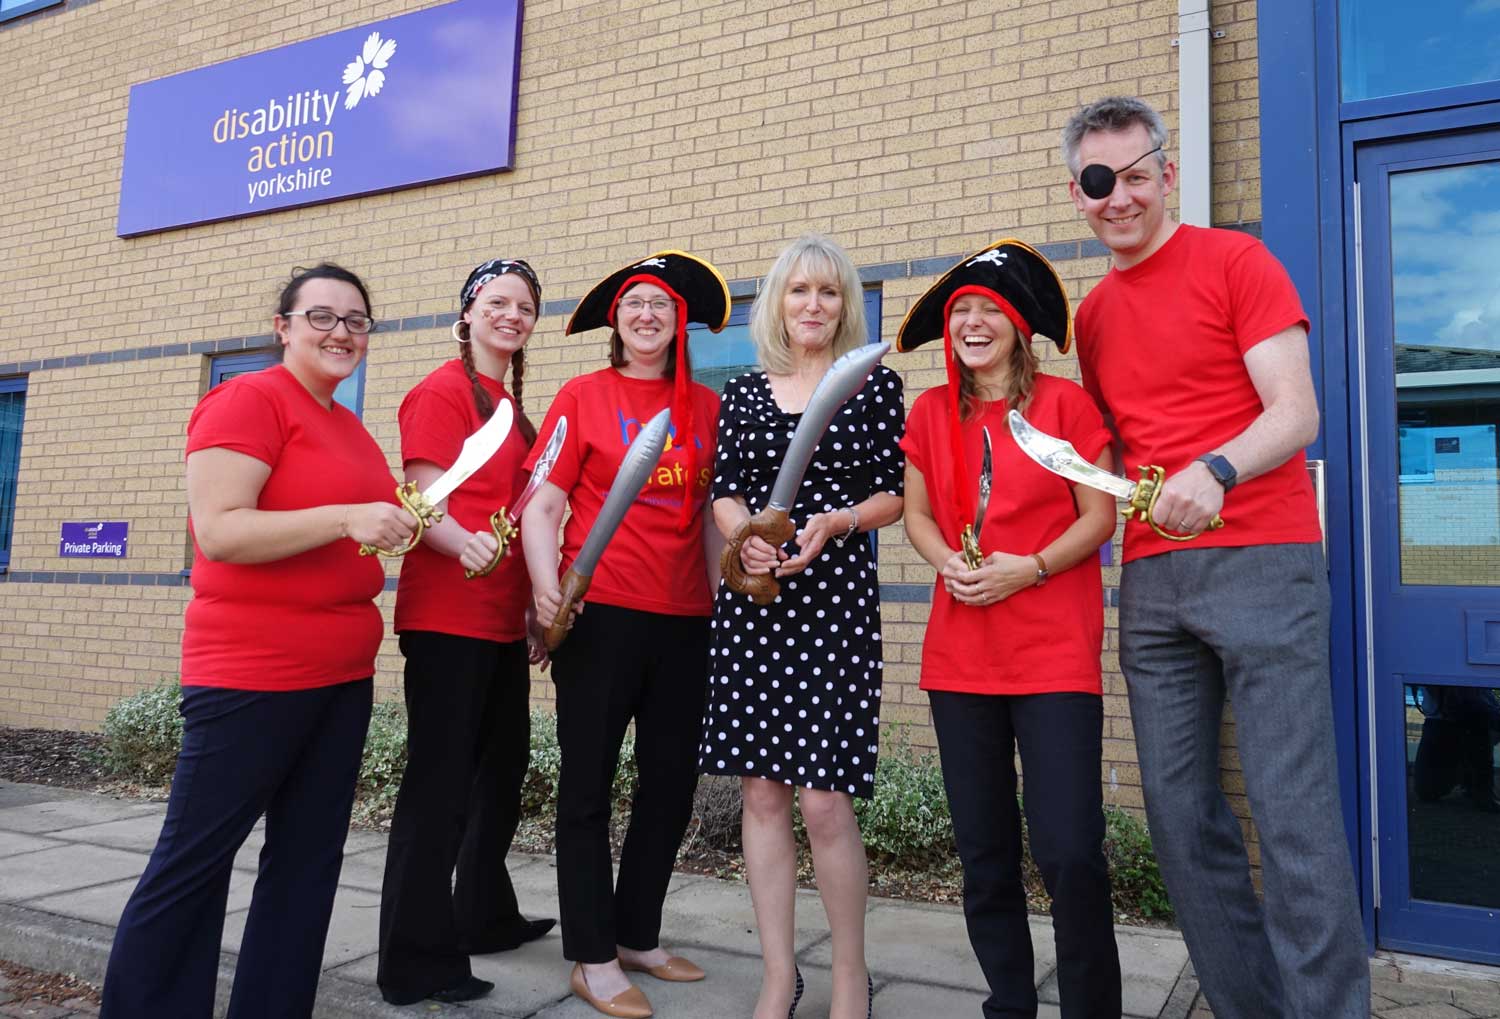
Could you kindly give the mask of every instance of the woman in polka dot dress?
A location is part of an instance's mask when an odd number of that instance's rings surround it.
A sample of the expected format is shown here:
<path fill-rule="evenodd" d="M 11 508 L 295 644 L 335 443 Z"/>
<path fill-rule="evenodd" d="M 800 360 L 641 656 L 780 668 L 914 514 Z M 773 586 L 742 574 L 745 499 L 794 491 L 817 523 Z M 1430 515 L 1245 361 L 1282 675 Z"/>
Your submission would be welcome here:
<path fill-rule="evenodd" d="M 838 412 L 820 442 L 791 509 L 797 536 L 780 550 L 753 536 L 741 548 L 742 563 L 749 574 L 774 573 L 782 588 L 776 601 L 765 607 L 721 585 L 716 601 L 711 645 L 709 693 L 699 770 L 740 777 L 744 796 L 743 841 L 765 968 L 755 1019 L 786 1017 L 802 985 L 794 963 L 793 918 L 796 858 L 791 800 L 798 789 L 833 942 L 832 1019 L 855 1019 L 869 1012 L 869 983 L 862 942 L 868 870 L 851 798 L 873 795 L 882 672 L 878 586 L 869 532 L 898 519 L 902 510 L 904 405 L 898 374 L 879 365 L 863 389 Z M 811 236 L 797 240 L 777 258 L 752 309 L 751 331 L 763 371 L 731 379 L 721 406 L 713 508 L 717 525 L 727 535 L 766 503 L 802 410 L 833 359 L 866 342 L 860 283 L 848 255 L 826 238 Z"/>

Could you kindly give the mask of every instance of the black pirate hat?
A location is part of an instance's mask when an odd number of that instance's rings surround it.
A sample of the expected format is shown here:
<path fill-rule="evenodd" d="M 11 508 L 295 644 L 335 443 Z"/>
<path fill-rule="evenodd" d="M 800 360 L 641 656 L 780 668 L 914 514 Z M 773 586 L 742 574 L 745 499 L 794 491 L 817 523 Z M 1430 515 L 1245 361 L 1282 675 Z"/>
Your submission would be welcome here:
<path fill-rule="evenodd" d="M 961 431 L 960 380 L 948 324 L 950 310 L 957 297 L 976 293 L 995 301 L 1028 344 L 1035 333 L 1051 338 L 1063 353 L 1069 349 L 1072 336 L 1069 300 L 1060 279 L 1046 258 L 1025 243 L 1007 237 L 961 260 L 912 305 L 897 332 L 897 350 L 905 352 L 933 339 L 943 339 L 948 383 L 949 448 L 957 478 L 969 478 Z M 951 508 L 958 527 L 975 516 L 973 487 L 964 480 L 954 487 Z"/>
<path fill-rule="evenodd" d="M 686 332 L 689 321 L 701 323 L 717 334 L 728 324 L 731 303 L 728 287 L 721 273 L 711 263 L 685 252 L 668 249 L 616 270 L 591 289 L 571 315 L 565 331 L 566 335 L 616 324 L 616 308 L 623 293 L 643 281 L 663 288 L 671 297 L 677 306 L 675 343 L 676 367 L 670 413 L 680 445 L 685 451 L 688 478 L 696 477 L 696 445 L 684 437 L 693 435 L 694 426 Z M 691 488 L 685 493 L 678 525 L 679 530 L 686 529 L 692 518 Z"/>
<path fill-rule="evenodd" d="M 959 290 L 974 287 L 990 293 L 1028 342 L 1034 333 L 1050 338 L 1064 354 L 1070 349 L 1072 336 L 1070 306 L 1064 286 L 1049 261 L 1028 244 L 1007 237 L 961 260 L 912 305 L 897 333 L 896 350 L 906 352 L 931 340 L 944 338 L 950 302 Z"/>
<path fill-rule="evenodd" d="M 679 303 L 679 332 L 684 332 L 688 322 L 702 323 L 713 332 L 720 332 L 728 322 L 731 301 L 728 286 L 721 273 L 709 262 L 682 251 L 670 250 L 657 253 L 616 270 L 593 287 L 581 300 L 570 318 L 565 331 L 568 335 L 613 325 L 615 307 L 623 291 L 642 281 L 651 282 L 668 290 Z"/>

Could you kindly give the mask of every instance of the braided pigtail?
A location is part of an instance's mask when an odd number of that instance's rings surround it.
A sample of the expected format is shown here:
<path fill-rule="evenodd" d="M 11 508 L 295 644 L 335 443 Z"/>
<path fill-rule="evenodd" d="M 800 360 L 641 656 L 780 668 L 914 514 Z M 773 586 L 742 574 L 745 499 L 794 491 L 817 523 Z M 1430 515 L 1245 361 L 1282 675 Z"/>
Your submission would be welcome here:
<path fill-rule="evenodd" d="M 525 364 L 525 349 L 518 349 L 512 356 L 511 361 L 512 371 L 511 392 L 516 405 L 517 417 L 516 424 L 522 437 L 528 445 L 534 444 L 537 434 L 536 427 L 526 414 L 522 406 L 523 380 Z"/>

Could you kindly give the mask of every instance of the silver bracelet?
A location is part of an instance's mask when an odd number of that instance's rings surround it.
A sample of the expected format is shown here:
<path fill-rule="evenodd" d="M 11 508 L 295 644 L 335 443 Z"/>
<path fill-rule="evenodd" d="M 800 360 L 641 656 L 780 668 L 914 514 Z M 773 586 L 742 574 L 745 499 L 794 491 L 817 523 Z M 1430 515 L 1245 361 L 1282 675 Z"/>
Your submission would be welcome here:
<path fill-rule="evenodd" d="M 851 517 L 851 522 L 849 528 L 844 534 L 835 536 L 834 540 L 840 548 L 844 547 L 846 541 L 858 532 L 859 520 L 856 507 L 850 506 L 845 508 Z"/>

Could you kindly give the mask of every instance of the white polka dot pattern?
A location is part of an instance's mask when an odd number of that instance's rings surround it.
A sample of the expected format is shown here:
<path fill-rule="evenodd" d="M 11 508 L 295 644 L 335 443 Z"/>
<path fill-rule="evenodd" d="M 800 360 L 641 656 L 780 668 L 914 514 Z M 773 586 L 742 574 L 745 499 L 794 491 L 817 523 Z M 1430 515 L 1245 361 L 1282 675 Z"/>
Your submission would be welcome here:
<path fill-rule="evenodd" d="M 699 762 L 702 773 L 764 777 L 792 785 L 872 796 L 877 753 L 882 666 L 878 581 L 868 539 L 830 542 L 804 572 L 782 579 L 778 599 L 763 607 L 721 585 L 716 601 L 711 644 L 708 699 Z M 862 390 L 839 411 L 817 447 L 790 515 L 799 528 L 813 513 L 833 511 L 864 500 L 873 490 L 902 494 L 904 456 L 898 445 L 905 428 L 901 381 L 896 372 L 879 365 Z M 752 513 L 764 508 L 799 417 L 779 410 L 763 372 L 730 379 L 721 406 L 713 498 L 742 495 Z"/>

